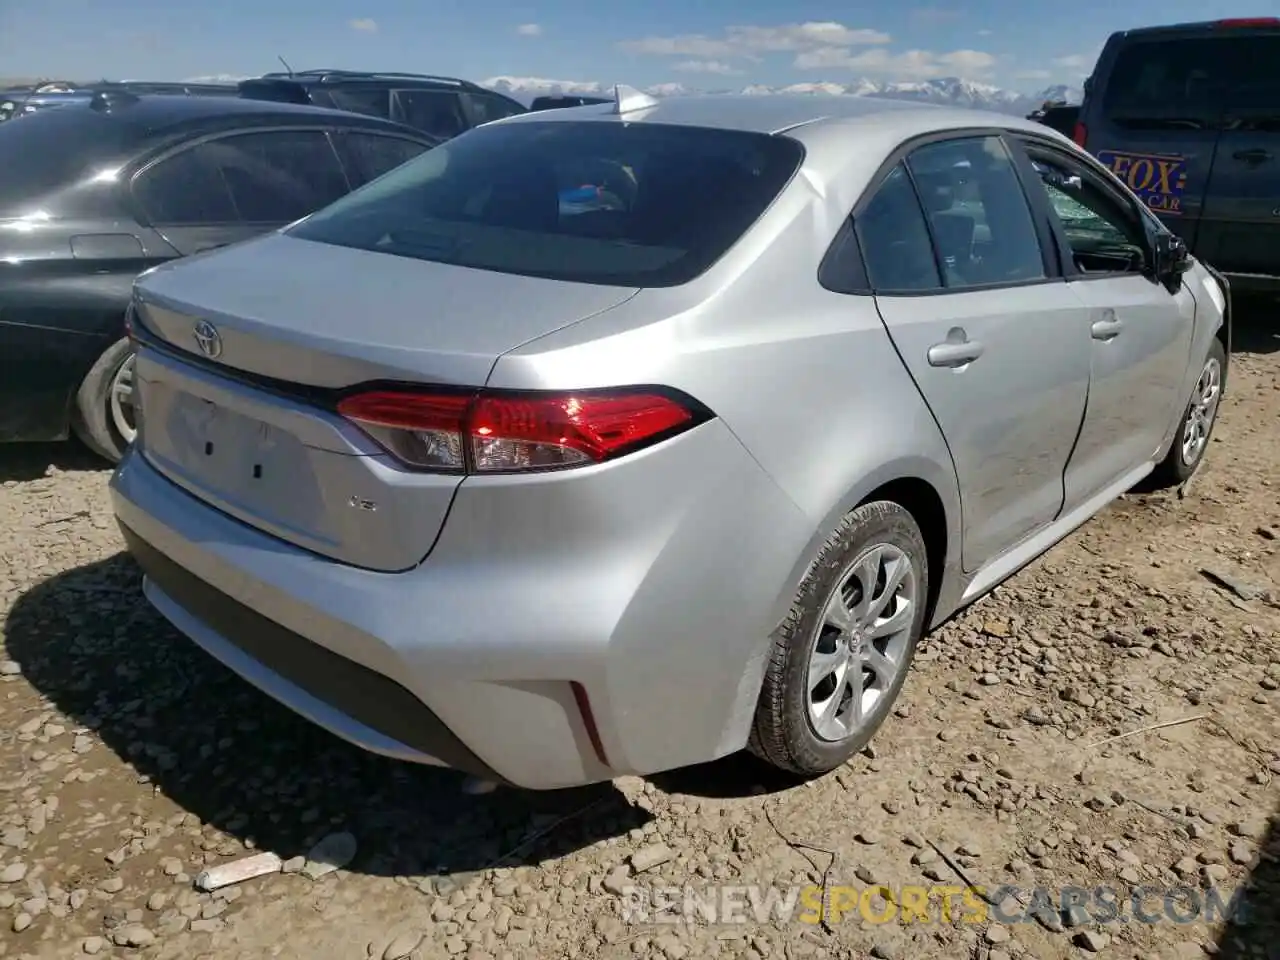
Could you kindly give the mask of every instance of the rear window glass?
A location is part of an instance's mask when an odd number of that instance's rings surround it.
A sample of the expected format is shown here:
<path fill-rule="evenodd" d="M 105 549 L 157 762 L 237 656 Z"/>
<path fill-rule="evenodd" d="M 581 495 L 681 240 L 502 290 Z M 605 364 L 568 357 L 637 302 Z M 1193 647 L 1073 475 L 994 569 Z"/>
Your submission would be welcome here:
<path fill-rule="evenodd" d="M 790 137 L 642 123 L 586 122 L 521 122 L 479 127 L 433 149 L 291 228 L 289 233 L 303 239 L 488 270 L 571 281 L 630 286 L 670 286 L 687 282 L 708 268 L 749 228 L 786 184 L 803 158 L 803 148 Z"/>
<path fill-rule="evenodd" d="M 1103 112 L 1112 120 L 1166 119 L 1185 122 L 1188 127 L 1216 121 L 1227 111 L 1277 110 L 1280 103 L 1280 73 L 1273 66 L 1280 61 L 1280 33 L 1233 36 L 1204 36 L 1188 38 L 1134 41 L 1121 48 L 1106 79 L 1103 101 Z"/>
<path fill-rule="evenodd" d="M 0 215 L 22 214 L 52 191 L 71 185 L 81 178 L 118 163 L 129 147 L 128 128 L 81 105 L 75 104 L 40 111 L 0 124 Z"/>

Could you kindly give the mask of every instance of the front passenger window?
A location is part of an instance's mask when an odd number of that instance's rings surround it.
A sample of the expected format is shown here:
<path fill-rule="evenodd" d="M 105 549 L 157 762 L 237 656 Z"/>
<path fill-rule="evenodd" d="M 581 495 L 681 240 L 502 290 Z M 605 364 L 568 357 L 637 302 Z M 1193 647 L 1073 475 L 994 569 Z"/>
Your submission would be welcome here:
<path fill-rule="evenodd" d="M 1048 196 L 1053 211 L 1068 242 L 1075 265 L 1083 274 L 1142 272 L 1146 265 L 1145 231 L 1137 220 L 1089 175 L 1051 157 L 1035 152 L 1032 161 Z"/>
<path fill-rule="evenodd" d="M 926 222 L 914 189 L 903 165 L 899 163 L 880 185 L 866 207 L 855 219 L 855 228 L 865 261 L 871 288 L 877 292 L 909 292 L 935 290 L 942 286 Z"/>

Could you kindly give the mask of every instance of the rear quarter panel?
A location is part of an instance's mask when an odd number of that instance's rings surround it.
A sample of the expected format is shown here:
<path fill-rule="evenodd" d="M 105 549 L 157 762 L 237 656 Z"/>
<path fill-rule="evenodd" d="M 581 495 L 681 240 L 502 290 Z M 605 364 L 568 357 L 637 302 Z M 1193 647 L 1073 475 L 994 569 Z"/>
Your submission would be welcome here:
<path fill-rule="evenodd" d="M 959 544 L 960 510 L 954 468 L 941 433 L 895 351 L 870 297 L 839 294 L 823 289 L 817 281 L 818 264 L 883 154 L 873 145 L 845 167 L 820 167 L 833 156 L 849 157 L 850 151 L 811 151 L 807 166 L 746 237 L 705 276 L 683 288 L 643 291 L 632 300 L 597 317 L 532 342 L 499 358 L 489 382 L 492 387 L 582 389 L 632 384 L 663 384 L 688 392 L 721 418 L 759 465 L 809 519 L 812 536 L 804 543 L 772 544 L 762 531 L 763 548 L 791 551 L 792 575 L 778 589 L 771 626 L 783 616 L 802 573 L 842 516 L 883 483 L 905 478 L 923 479 L 937 492 L 947 514 L 948 559 Z"/>

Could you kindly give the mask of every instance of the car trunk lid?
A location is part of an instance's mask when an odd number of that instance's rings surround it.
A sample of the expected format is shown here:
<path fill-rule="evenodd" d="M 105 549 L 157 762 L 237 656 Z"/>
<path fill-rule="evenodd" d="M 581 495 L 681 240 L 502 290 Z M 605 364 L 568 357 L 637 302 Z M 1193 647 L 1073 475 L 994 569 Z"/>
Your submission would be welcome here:
<path fill-rule="evenodd" d="M 154 270 L 139 280 L 135 323 L 140 335 L 134 387 L 141 411 L 140 451 L 155 468 L 198 498 L 241 521 L 322 556 L 372 569 L 394 571 L 410 568 L 428 555 L 462 477 L 407 470 L 333 410 L 341 391 L 363 383 L 394 382 L 481 388 L 501 353 L 628 300 L 635 290 L 521 277 L 406 259 L 274 235 Z"/>

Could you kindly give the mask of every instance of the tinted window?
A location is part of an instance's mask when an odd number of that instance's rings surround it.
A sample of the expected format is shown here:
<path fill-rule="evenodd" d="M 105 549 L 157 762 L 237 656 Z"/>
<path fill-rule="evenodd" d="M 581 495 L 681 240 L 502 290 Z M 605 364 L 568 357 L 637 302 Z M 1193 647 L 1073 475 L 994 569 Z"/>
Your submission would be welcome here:
<path fill-rule="evenodd" d="M 756 220 L 793 174 L 804 153 L 798 143 L 786 137 L 663 125 L 580 122 L 521 122 L 480 127 L 435 148 L 293 229 L 294 236 L 390 254 L 532 276 L 630 286 L 674 285 L 686 282 L 706 269 Z"/>
<path fill-rule="evenodd" d="M 1047 193 L 1054 213 L 1061 225 L 1077 266 L 1086 272 L 1141 271 L 1145 262 L 1145 230 L 1136 215 L 1118 202 L 1112 193 L 1104 188 L 1089 170 L 1051 155 L 1034 153 L 1033 164 Z"/>
<path fill-rule="evenodd" d="M 344 195 L 348 189 L 345 177 L 326 136 L 319 131 L 279 131 L 233 135 L 199 144 L 146 170 L 134 183 L 134 193 L 152 223 L 167 225 L 203 225 L 233 222 L 275 224 L 292 222 Z"/>
<path fill-rule="evenodd" d="M 387 89 L 351 87 L 336 87 L 326 91 L 334 107 L 343 110 L 387 119 L 390 115 L 390 93 Z"/>
<path fill-rule="evenodd" d="M 132 146 L 130 131 L 118 122 L 77 105 L 65 108 L 40 111 L 0 125 L 0 213 L 22 212 L 51 191 L 70 184 L 99 170 L 117 166 L 128 154 Z"/>
<path fill-rule="evenodd" d="M 524 112 L 518 105 L 496 96 L 484 94 L 466 94 L 477 124 L 488 122 Z"/>
<path fill-rule="evenodd" d="M 1226 109 L 1274 109 L 1280 102 L 1280 75 L 1273 66 L 1280 61 L 1280 33 L 1134 41 L 1120 49 L 1103 89 L 1103 111 L 1112 121 L 1134 123 L 1161 121 L 1165 124 L 1187 127 L 1212 122 Z"/>
<path fill-rule="evenodd" d="M 914 189 L 903 165 L 898 164 L 882 183 L 855 221 L 858 237 L 866 263 L 868 278 L 873 289 L 887 291 L 913 291 L 937 289 L 942 285 L 924 216 Z"/>
<path fill-rule="evenodd" d="M 380 176 L 416 157 L 426 149 L 424 144 L 396 137 L 352 132 L 343 135 L 336 139 L 354 185 L 361 185 Z"/>
<path fill-rule="evenodd" d="M 463 114 L 459 95 L 455 92 L 427 90 L 402 90 L 396 92 L 397 120 L 407 125 L 445 139 L 453 137 L 467 129 L 468 123 Z"/>
<path fill-rule="evenodd" d="M 998 136 L 938 142 L 921 147 L 912 152 L 907 162 L 929 222 L 947 287 L 955 288 L 1026 281 L 1045 277 L 1045 268 L 1033 217 L 1011 158 Z"/>

